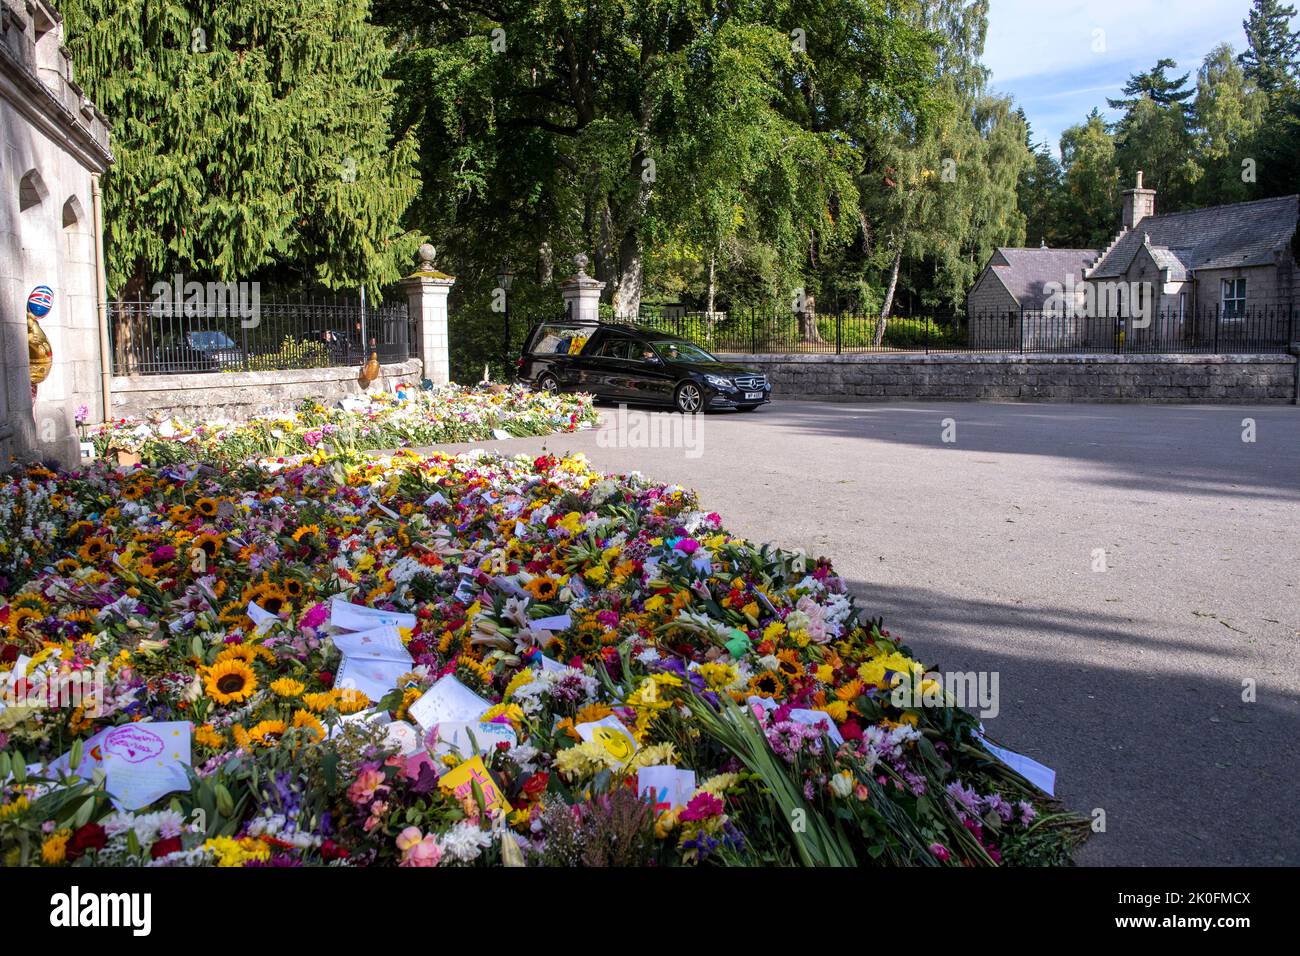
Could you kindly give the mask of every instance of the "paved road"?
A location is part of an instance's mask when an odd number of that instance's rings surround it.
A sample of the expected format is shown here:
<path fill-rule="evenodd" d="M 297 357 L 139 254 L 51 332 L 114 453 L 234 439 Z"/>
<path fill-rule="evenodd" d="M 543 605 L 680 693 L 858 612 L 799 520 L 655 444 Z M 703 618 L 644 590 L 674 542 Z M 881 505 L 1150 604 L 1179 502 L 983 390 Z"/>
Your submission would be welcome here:
<path fill-rule="evenodd" d="M 1300 652 L 1300 408 L 905 403 L 891 406 L 780 401 L 756 413 L 707 415 L 700 434 L 676 433 L 689 447 L 609 447 L 618 436 L 637 437 L 634 418 L 617 430 L 618 410 L 604 408 L 605 431 L 484 444 L 513 452 L 581 451 L 605 471 L 631 471 L 694 488 L 736 534 L 829 555 L 866 605 L 929 664 L 958 671 L 994 670 L 999 673 L 1001 713 L 985 725 L 1001 742 L 1057 769 L 1057 794 L 1078 811 L 1105 810 L 1107 827 L 1082 850 L 1080 862 L 1093 865 L 1300 864 Z M 668 431 L 682 419 L 665 413 L 641 413 Z M 1244 417 L 1255 422 L 1255 442 L 1242 441 Z M 955 441 L 943 442 L 943 419 L 953 419 Z M 1243 681 L 1254 681 L 1256 701 L 1243 702 Z M 1104 549 L 1106 572 L 1093 571 L 1097 549 Z"/>

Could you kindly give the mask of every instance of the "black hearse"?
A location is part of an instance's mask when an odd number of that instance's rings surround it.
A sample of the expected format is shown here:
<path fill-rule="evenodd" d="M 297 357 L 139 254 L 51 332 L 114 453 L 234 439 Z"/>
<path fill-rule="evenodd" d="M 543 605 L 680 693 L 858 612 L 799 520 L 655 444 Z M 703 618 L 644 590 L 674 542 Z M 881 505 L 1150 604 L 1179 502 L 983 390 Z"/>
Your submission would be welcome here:
<path fill-rule="evenodd" d="M 771 387 L 764 373 L 739 365 L 723 362 L 693 343 L 654 329 L 613 324 L 585 325 L 567 322 L 542 323 L 531 331 L 517 367 L 519 380 L 545 390 L 588 392 L 603 400 L 629 404 L 669 405 L 686 414 L 718 409 L 752 410 L 770 400 Z"/>

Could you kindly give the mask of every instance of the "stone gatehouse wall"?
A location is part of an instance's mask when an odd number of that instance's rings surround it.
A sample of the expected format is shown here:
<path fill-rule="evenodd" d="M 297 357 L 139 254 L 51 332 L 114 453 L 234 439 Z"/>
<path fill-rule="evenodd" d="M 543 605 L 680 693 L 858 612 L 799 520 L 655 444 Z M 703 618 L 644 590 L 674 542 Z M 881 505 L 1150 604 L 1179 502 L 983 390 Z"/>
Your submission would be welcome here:
<path fill-rule="evenodd" d="M 330 406 L 345 397 L 363 394 L 356 366 L 331 368 L 264 372 L 202 373 L 112 378 L 112 417 L 163 418 L 170 417 L 243 420 L 259 415 L 288 411 L 308 397 Z M 396 384 L 418 385 L 423 377 L 422 364 L 417 358 L 404 362 L 381 366 L 381 375 L 370 387 L 370 391 L 391 391 Z"/>
<path fill-rule="evenodd" d="M 1251 404 L 1296 404 L 1297 394 L 1297 359 L 1295 355 L 934 354 L 881 353 L 828 355 L 790 354 L 756 355 L 734 354 L 719 356 L 726 361 L 735 361 L 765 372 L 772 382 L 774 398 L 831 401 L 881 401 L 915 399 L 1092 402 Z"/>

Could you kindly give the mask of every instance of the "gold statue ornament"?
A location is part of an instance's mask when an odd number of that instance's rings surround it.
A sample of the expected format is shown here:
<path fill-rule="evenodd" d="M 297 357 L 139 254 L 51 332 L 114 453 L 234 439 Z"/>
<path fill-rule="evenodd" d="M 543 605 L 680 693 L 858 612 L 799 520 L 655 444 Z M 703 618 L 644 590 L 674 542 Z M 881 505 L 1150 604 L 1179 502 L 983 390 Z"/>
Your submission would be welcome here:
<path fill-rule="evenodd" d="M 52 309 L 53 295 L 51 288 L 42 285 L 35 288 L 29 296 L 27 306 L 27 332 L 29 352 L 30 379 L 33 399 L 37 394 L 37 386 L 46 380 L 50 373 L 53 362 L 53 350 L 48 338 L 39 324 L 38 319 L 47 316 Z"/>

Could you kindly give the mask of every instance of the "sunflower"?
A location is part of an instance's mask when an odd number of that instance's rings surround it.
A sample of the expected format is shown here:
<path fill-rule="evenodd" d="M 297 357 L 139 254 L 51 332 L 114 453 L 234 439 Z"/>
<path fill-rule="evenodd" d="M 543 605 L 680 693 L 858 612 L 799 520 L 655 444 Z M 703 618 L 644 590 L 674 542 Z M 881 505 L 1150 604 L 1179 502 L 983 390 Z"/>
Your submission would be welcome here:
<path fill-rule="evenodd" d="M 251 585 L 244 590 L 243 600 L 254 602 L 269 613 L 277 616 L 287 603 L 288 597 L 284 590 L 277 584 L 268 581 L 254 585 Z"/>
<path fill-rule="evenodd" d="M 296 599 L 301 597 L 304 592 L 304 587 L 302 582 L 295 578 L 288 578 L 282 583 L 282 587 L 286 596 L 291 599 Z"/>
<path fill-rule="evenodd" d="M 778 665 L 778 670 L 786 680 L 796 680 L 804 675 L 805 671 L 798 658 L 798 653 L 791 649 L 783 649 L 777 653 Z"/>
<path fill-rule="evenodd" d="M 319 525 L 315 524 L 310 524 L 299 527 L 292 533 L 292 538 L 296 543 L 301 543 L 302 539 L 309 535 L 319 537 L 321 532 Z"/>
<path fill-rule="evenodd" d="M 98 536 L 90 536 L 78 550 L 78 554 L 87 562 L 96 562 L 111 549 L 111 545 L 105 538 Z"/>
<path fill-rule="evenodd" d="M 544 603 L 552 599 L 558 594 L 559 588 L 558 582 L 548 575 L 540 575 L 527 582 L 525 588 L 540 602 Z"/>
<path fill-rule="evenodd" d="M 249 729 L 248 734 L 250 741 L 266 746 L 270 746 L 278 741 L 289 727 L 284 721 L 271 719 L 259 722 Z"/>
<path fill-rule="evenodd" d="M 358 712 L 366 708 L 371 704 L 367 695 L 358 689 L 349 687 L 336 690 L 336 706 L 340 713 L 346 715 Z"/>
<path fill-rule="evenodd" d="M 199 535 L 194 539 L 193 544 L 204 552 L 208 559 L 214 559 L 221 551 L 226 537 L 221 534 L 205 533 Z"/>
<path fill-rule="evenodd" d="M 305 691 L 305 685 L 294 679 L 285 677 L 278 679 L 269 685 L 270 689 L 279 696 L 284 697 L 298 697 Z"/>
<path fill-rule="evenodd" d="M 302 701 L 305 706 L 316 713 L 323 713 L 330 709 L 334 704 L 336 695 L 330 691 L 313 693 L 302 695 Z"/>
<path fill-rule="evenodd" d="M 184 524 L 188 522 L 192 515 L 191 509 L 183 505 L 174 505 L 168 508 L 168 520 L 174 524 Z"/>
<path fill-rule="evenodd" d="M 224 746 L 225 740 L 224 736 L 215 730 L 211 724 L 204 724 L 195 728 L 193 735 L 194 742 L 202 746 L 212 749 L 218 749 Z"/>
<path fill-rule="evenodd" d="M 26 607 L 11 610 L 8 623 L 11 636 L 16 637 L 22 632 L 25 624 L 42 620 L 46 616 L 34 608 Z"/>
<path fill-rule="evenodd" d="M 217 654 L 214 663 L 219 663 L 231 660 L 240 660 L 250 666 L 256 660 L 257 654 L 255 646 L 248 644 L 232 644 L 226 646 Z"/>
<path fill-rule="evenodd" d="M 784 694 L 784 685 L 778 673 L 773 671 L 766 671 L 751 678 L 748 688 L 750 694 L 761 697 L 772 698 L 778 698 Z"/>
<path fill-rule="evenodd" d="M 599 653 L 604 646 L 601 633 L 588 629 L 582 629 L 573 634 L 571 640 L 571 646 L 573 653 L 585 658 Z"/>
<path fill-rule="evenodd" d="M 316 737 L 318 741 L 324 739 L 326 735 L 325 727 L 319 719 L 309 711 L 300 709 L 294 713 L 291 725 L 295 728 L 304 728 L 310 730 Z"/>
<path fill-rule="evenodd" d="M 246 613 L 246 605 L 236 601 L 228 603 L 221 608 L 218 617 L 218 621 L 223 624 L 241 626 L 250 621 Z"/>
<path fill-rule="evenodd" d="M 219 506 L 218 501 L 212 498 L 205 497 L 197 500 L 194 505 L 194 510 L 205 518 L 214 518 L 218 514 Z"/>
<path fill-rule="evenodd" d="M 257 677 L 249 665 L 242 659 L 228 659 L 217 663 L 208 669 L 205 685 L 208 696 L 218 704 L 242 703 L 252 696 L 257 687 Z"/>
<path fill-rule="evenodd" d="M 121 487 L 121 493 L 124 498 L 131 501 L 136 501 L 143 497 L 150 490 L 147 481 L 141 480 L 139 481 L 131 481 L 124 483 Z"/>
<path fill-rule="evenodd" d="M 55 564 L 55 568 L 60 574 L 65 575 L 70 574 L 78 569 L 81 565 L 74 559 L 66 558 L 60 560 Z"/>

